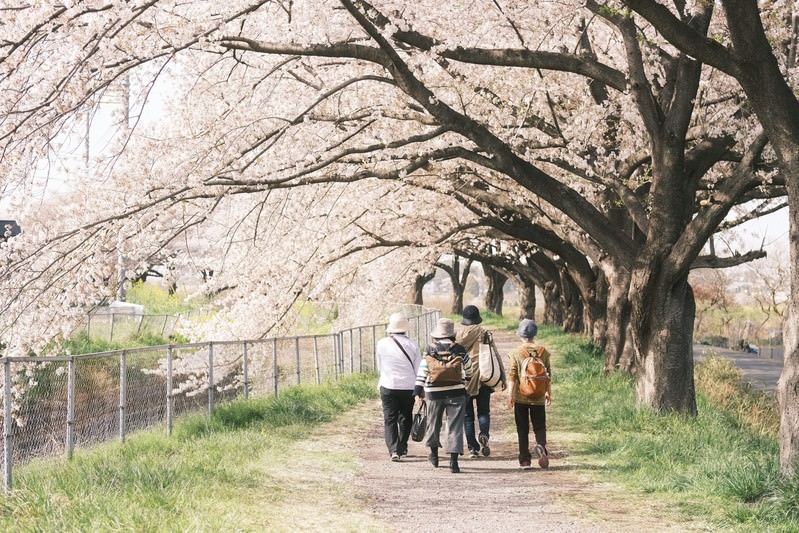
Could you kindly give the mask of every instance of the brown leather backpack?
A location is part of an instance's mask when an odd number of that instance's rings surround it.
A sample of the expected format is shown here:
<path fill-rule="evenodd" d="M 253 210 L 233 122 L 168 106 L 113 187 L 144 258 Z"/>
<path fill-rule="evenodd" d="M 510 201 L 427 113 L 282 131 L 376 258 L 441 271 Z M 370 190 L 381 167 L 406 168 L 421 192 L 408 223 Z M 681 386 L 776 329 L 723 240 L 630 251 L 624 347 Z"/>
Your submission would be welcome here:
<path fill-rule="evenodd" d="M 541 358 L 544 348 L 540 346 L 536 352 L 528 352 L 528 356 L 523 361 L 520 370 L 520 381 L 519 392 L 524 397 L 532 399 L 542 399 L 549 388 L 550 381 L 550 377 L 544 364 Z"/>

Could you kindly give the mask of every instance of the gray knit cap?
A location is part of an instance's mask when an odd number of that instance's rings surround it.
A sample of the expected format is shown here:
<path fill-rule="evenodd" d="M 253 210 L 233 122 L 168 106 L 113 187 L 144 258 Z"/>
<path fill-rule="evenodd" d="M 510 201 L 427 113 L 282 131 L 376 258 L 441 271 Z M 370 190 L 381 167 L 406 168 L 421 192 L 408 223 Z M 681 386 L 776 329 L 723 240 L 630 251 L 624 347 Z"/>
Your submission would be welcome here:
<path fill-rule="evenodd" d="M 520 323 L 517 331 L 517 335 L 522 338 L 530 339 L 534 338 L 537 334 L 537 325 L 535 321 L 530 319 L 523 319 Z"/>

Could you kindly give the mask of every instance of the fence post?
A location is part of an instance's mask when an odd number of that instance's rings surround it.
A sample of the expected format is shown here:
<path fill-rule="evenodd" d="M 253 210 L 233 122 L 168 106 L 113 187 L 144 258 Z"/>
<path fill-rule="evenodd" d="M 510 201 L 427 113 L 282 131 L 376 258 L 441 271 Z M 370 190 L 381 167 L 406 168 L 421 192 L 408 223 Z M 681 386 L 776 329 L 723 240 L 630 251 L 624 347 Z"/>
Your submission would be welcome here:
<path fill-rule="evenodd" d="M 173 400 L 173 346 L 169 345 L 167 348 L 167 364 L 166 387 L 166 429 L 167 437 L 171 436 L 173 425 L 174 409 Z"/>
<path fill-rule="evenodd" d="M 376 332 L 376 325 L 372 325 L 372 347 L 373 363 L 372 370 L 377 370 L 377 364 L 376 347 L 377 343 Z"/>
<path fill-rule="evenodd" d="M 278 373 L 277 350 L 277 338 L 272 338 L 273 344 L 272 348 L 273 356 L 273 380 L 274 396 L 277 397 L 278 395 Z"/>
<path fill-rule="evenodd" d="M 87 328 L 86 330 L 88 339 L 91 339 L 91 323 L 92 315 L 88 313 L 87 318 Z"/>
<path fill-rule="evenodd" d="M 244 391 L 244 396 L 245 400 L 249 399 L 249 382 L 248 359 L 248 343 L 244 341 L 243 352 L 243 369 Z"/>
<path fill-rule="evenodd" d="M 351 328 L 349 331 L 349 342 L 350 364 L 350 374 L 354 374 L 354 333 Z"/>
<path fill-rule="evenodd" d="M 358 334 L 359 340 L 358 344 L 359 364 L 359 373 L 363 372 L 363 330 L 360 326 L 358 329 L 359 336 Z"/>
<path fill-rule="evenodd" d="M 213 414 L 214 406 L 214 388 L 213 359 L 213 342 L 208 342 L 208 358 L 209 356 L 208 365 L 208 400 L 209 414 Z"/>
<path fill-rule="evenodd" d="M 140 334 L 142 325 L 144 321 L 144 315 L 139 315 L 139 320 L 138 322 L 137 333 L 135 334 L 139 335 Z"/>
<path fill-rule="evenodd" d="M 295 353 L 297 373 L 297 384 L 301 384 L 301 359 L 299 345 L 299 336 L 294 338 L 295 349 Z"/>
<path fill-rule="evenodd" d="M 321 382 L 321 374 L 319 358 L 318 347 L 318 339 L 315 335 L 313 338 L 313 345 L 315 366 L 316 378 L 316 383 L 318 386 Z"/>
<path fill-rule="evenodd" d="M 110 315 L 111 319 L 110 320 L 111 324 L 109 336 L 109 342 L 113 342 L 114 332 L 116 319 L 115 321 L 116 314 L 115 313 L 111 313 Z"/>
<path fill-rule="evenodd" d="M 11 391 L 12 385 L 10 360 L 6 356 L 4 359 L 4 466 L 4 485 L 7 492 L 11 490 L 12 484 L 12 452 L 13 440 L 12 431 L 13 425 L 11 403 Z"/>
<path fill-rule="evenodd" d="M 74 451 L 75 397 L 75 358 L 70 356 L 68 364 L 67 405 L 66 452 L 67 459 L 71 459 Z"/>
<path fill-rule="evenodd" d="M 124 349 L 120 355 L 120 370 L 119 368 L 120 376 L 119 381 L 120 385 L 119 400 L 119 435 L 120 441 L 124 443 L 126 437 L 125 422 L 127 391 L 126 360 L 126 352 Z"/>
<path fill-rule="evenodd" d="M 333 363 L 334 378 L 337 382 L 339 373 L 338 370 L 338 362 L 339 358 L 338 354 L 339 348 L 339 334 L 335 332 L 331 338 Z"/>
<path fill-rule="evenodd" d="M 344 332 L 341 331 L 339 339 L 340 346 L 339 347 L 339 362 L 338 360 L 339 368 L 339 377 L 343 376 L 345 369 L 345 363 L 344 340 Z"/>
<path fill-rule="evenodd" d="M 164 315 L 164 320 L 162 328 L 161 335 L 163 338 L 168 318 L 169 315 Z"/>

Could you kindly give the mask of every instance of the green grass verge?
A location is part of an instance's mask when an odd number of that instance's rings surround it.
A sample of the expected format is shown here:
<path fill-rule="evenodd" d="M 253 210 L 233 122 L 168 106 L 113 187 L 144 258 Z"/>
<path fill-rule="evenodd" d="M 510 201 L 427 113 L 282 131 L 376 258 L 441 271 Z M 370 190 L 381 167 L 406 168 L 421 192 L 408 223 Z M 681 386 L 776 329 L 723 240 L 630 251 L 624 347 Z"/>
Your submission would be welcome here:
<path fill-rule="evenodd" d="M 704 393 L 697 396 L 699 416 L 658 415 L 636 403 L 633 386 L 629 377 L 619 374 L 607 376 L 602 373 L 602 356 L 588 342 L 546 326 L 540 329 L 539 340 L 553 352 L 553 395 L 555 399 L 549 420 L 552 431 L 580 435 L 569 447 L 573 455 L 601 470 L 603 476 L 632 490 L 661 497 L 688 518 L 704 519 L 725 530 L 740 531 L 799 531 L 799 478 L 783 480 L 778 477 L 778 445 L 775 436 L 741 415 L 745 410 L 737 409 L 732 401 L 724 405 L 712 403 Z M 716 379 L 705 372 L 703 388 Z M 747 397 L 746 388 L 741 385 L 741 401 Z"/>
<path fill-rule="evenodd" d="M 357 518 L 358 510 L 338 477 L 354 472 L 357 466 L 348 454 L 325 450 L 314 451 L 311 468 L 295 467 L 309 451 L 297 450 L 293 443 L 310 435 L 315 428 L 364 400 L 376 397 L 374 375 L 355 375 L 333 384 L 293 387 L 279 397 L 221 404 L 211 417 L 198 415 L 179 420 L 170 439 L 165 438 L 163 428 L 133 434 L 125 444 L 109 444 L 77 450 L 71 462 L 42 460 L 14 469 L 14 491 L 0 501 L 0 531 L 225 531 L 229 530 L 288 531 L 323 518 L 313 515 L 308 523 L 304 513 L 317 514 L 320 504 L 350 509 L 361 525 L 358 530 L 380 530 L 365 514 Z M 319 528 L 348 528 L 343 524 L 319 523 Z M 314 491 L 303 491 L 303 485 L 313 476 Z"/>

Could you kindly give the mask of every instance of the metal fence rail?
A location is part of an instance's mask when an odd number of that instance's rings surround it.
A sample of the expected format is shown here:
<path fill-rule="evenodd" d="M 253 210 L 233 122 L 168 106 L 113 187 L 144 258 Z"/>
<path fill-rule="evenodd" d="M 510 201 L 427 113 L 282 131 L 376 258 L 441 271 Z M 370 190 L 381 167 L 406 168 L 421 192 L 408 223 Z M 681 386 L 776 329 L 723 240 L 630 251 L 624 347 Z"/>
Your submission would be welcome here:
<path fill-rule="evenodd" d="M 346 329 L 332 334 L 147 347 L 83 355 L 52 357 L 2 357 L 4 391 L 2 412 L 4 436 L 0 450 L 2 456 L 5 488 L 10 491 L 12 484 L 12 466 L 37 458 L 59 455 L 72 456 L 76 448 L 116 439 L 123 442 L 130 432 L 161 424 L 165 425 L 167 435 L 171 434 L 174 419 L 186 413 L 206 410 L 211 414 L 217 404 L 241 397 L 276 395 L 287 388 L 300 383 L 322 383 L 348 374 L 374 370 L 376 366 L 375 346 L 385 331 L 385 323 Z M 441 312 L 415 306 L 405 309 L 411 324 L 410 336 L 423 347 Z"/>

